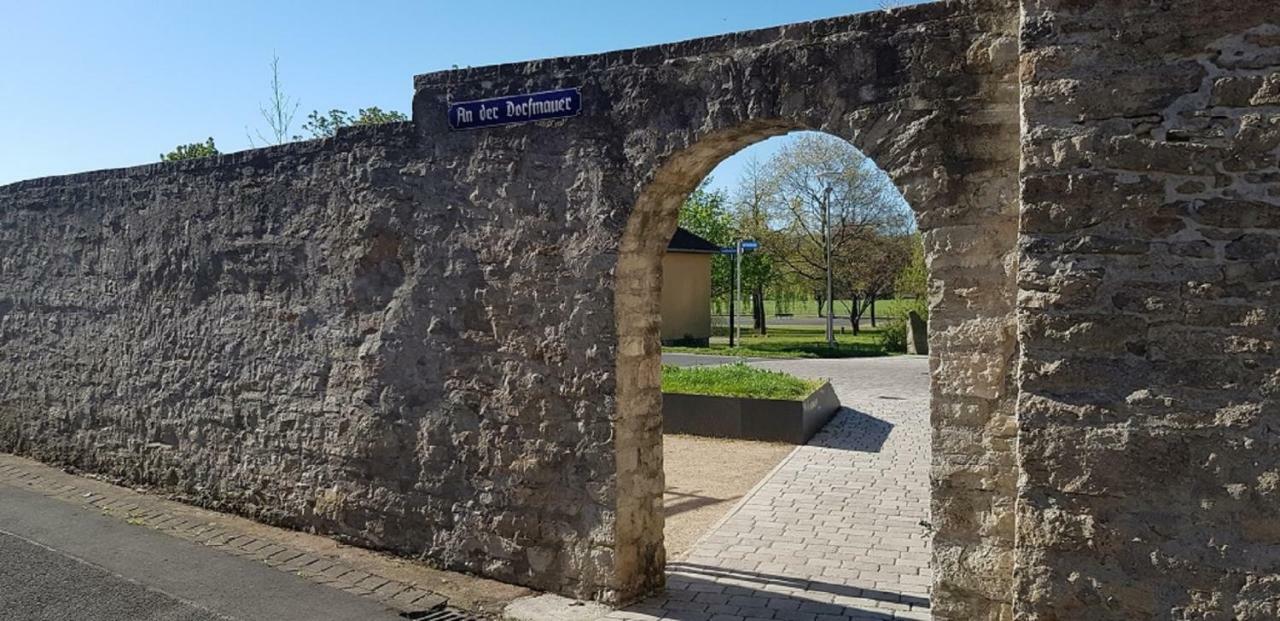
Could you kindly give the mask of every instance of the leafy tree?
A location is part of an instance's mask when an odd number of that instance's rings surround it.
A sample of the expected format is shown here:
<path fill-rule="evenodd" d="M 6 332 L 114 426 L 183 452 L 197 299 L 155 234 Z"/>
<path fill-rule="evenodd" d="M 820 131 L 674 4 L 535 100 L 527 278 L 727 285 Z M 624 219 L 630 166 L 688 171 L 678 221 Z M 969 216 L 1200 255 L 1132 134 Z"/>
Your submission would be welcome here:
<path fill-rule="evenodd" d="M 899 306 L 895 322 L 890 323 L 880 336 L 882 346 L 888 351 L 907 352 L 906 332 L 909 321 L 909 314 L 913 311 L 926 320 L 929 315 L 927 296 L 928 292 L 928 280 L 922 236 L 917 232 L 912 235 L 908 244 L 910 248 L 910 258 L 906 266 L 902 269 L 893 285 L 895 294 L 899 298 L 909 298 L 908 302 Z"/>
<path fill-rule="evenodd" d="M 303 124 L 302 129 L 310 133 L 312 138 L 323 138 L 335 136 L 338 130 L 343 127 L 381 124 L 386 123 L 407 121 L 408 117 L 404 114 L 397 111 L 384 111 L 377 107 L 359 109 L 355 116 L 341 109 L 332 109 L 327 113 L 322 115 L 317 111 L 312 111 L 308 116 L 307 122 Z"/>
<path fill-rule="evenodd" d="M 726 246 L 732 243 L 734 228 L 733 217 L 728 208 L 727 199 L 723 192 L 707 190 L 711 179 L 709 177 L 687 197 L 679 213 L 679 226 L 684 228 L 720 246 Z M 728 296 L 732 290 L 730 257 L 723 255 L 715 255 L 712 260 L 712 297 Z"/>
<path fill-rule="evenodd" d="M 302 126 L 303 130 L 311 134 L 311 138 L 322 138 L 334 136 L 339 128 L 351 125 L 352 119 L 348 112 L 338 109 L 331 109 L 328 113 L 323 115 L 314 110 L 308 115 L 307 120 Z"/>
<path fill-rule="evenodd" d="M 845 291 L 849 297 L 848 311 L 854 334 L 859 333 L 860 319 L 881 295 L 891 290 L 894 283 L 910 259 L 910 237 L 899 234 L 887 234 L 871 229 L 865 229 L 857 236 L 857 260 L 836 264 L 833 277 L 837 291 Z"/>
<path fill-rule="evenodd" d="M 176 146 L 173 150 L 166 154 L 161 154 L 159 159 L 163 162 L 169 162 L 215 156 L 220 153 L 216 147 L 213 138 L 209 137 L 206 141 L 202 143 L 198 142 Z"/>
<path fill-rule="evenodd" d="M 911 254 L 909 261 L 899 274 L 893 285 L 894 293 L 900 297 L 909 297 L 917 299 L 925 299 L 927 295 L 927 270 L 921 233 L 917 232 L 912 235 L 909 243 Z"/>
<path fill-rule="evenodd" d="M 372 125 L 396 122 L 404 122 L 410 120 L 405 114 L 394 110 L 388 111 L 384 111 L 376 107 L 365 108 L 359 109 L 355 120 L 352 124 L 357 126 Z"/>
<path fill-rule="evenodd" d="M 811 285 L 798 275 L 786 269 L 784 264 L 775 261 L 775 267 L 774 274 L 771 280 L 768 297 L 774 301 L 775 307 L 775 315 L 794 314 L 796 304 L 812 298 L 813 290 Z"/>

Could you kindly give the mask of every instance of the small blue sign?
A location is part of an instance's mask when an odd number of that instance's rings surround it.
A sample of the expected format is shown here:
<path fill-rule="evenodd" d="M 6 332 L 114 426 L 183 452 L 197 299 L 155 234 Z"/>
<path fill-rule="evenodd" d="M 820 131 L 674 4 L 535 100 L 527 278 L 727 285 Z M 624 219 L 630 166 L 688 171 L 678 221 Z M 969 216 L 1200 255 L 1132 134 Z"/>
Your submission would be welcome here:
<path fill-rule="evenodd" d="M 719 250 L 721 254 L 732 255 L 737 253 L 736 247 L 723 247 Z"/>
<path fill-rule="evenodd" d="M 463 130 L 575 116 L 581 112 L 582 99 L 577 87 L 550 91 L 501 97 L 450 104 L 448 112 L 450 127 L 455 130 Z"/>
<path fill-rule="evenodd" d="M 759 243 L 754 240 L 744 240 L 741 242 L 741 246 L 744 251 L 754 250 L 759 247 Z"/>

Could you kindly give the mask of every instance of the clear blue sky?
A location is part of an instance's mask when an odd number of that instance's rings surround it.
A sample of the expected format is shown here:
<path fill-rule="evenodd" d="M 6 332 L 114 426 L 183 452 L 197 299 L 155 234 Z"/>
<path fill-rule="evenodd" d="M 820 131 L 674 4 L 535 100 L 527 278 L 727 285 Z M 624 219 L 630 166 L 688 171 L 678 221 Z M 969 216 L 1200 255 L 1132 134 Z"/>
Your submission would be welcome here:
<path fill-rule="evenodd" d="M 279 54 L 285 90 L 302 102 L 296 126 L 311 109 L 378 107 L 409 112 L 413 75 L 446 68 L 605 51 L 877 9 L 877 0 L 803 0 L 698 0 L 483 2 L 468 1 L 368 2 L 170 1 L 0 0 L 0 157 L 0 184 L 35 177 L 152 162 L 175 145 L 213 137 L 224 153 L 249 147 L 245 128 L 263 126 L 257 107 L 266 98 L 272 52 Z"/>

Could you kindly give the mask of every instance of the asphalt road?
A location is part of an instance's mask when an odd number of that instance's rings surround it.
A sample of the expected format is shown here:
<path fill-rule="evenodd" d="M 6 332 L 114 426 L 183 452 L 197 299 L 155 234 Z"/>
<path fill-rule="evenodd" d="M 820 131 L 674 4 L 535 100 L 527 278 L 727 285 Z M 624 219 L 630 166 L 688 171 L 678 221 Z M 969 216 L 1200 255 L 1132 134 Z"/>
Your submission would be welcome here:
<path fill-rule="evenodd" d="M 0 485 L 0 619 L 11 621 L 403 621 L 399 615 L 370 600 L 302 580 L 252 560 L 236 557 L 141 526 L 134 526 L 91 510 L 16 488 Z"/>
<path fill-rule="evenodd" d="M 134 619 L 142 621 L 221 621 L 225 618 L 195 605 L 147 588 L 142 585 L 54 550 L 0 530 L 0 611 L 6 619 L 30 619 L 80 621 L 87 619 Z"/>

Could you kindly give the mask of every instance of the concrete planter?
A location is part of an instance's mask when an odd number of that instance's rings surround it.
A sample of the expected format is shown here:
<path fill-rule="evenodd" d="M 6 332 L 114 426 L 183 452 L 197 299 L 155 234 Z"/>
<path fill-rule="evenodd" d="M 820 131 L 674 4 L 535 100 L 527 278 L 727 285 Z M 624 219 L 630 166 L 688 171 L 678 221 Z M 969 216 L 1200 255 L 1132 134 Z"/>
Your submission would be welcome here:
<path fill-rule="evenodd" d="M 714 437 L 804 444 L 826 424 L 840 407 L 839 399 L 828 381 L 803 400 L 783 400 L 663 393 L 664 432 Z"/>

